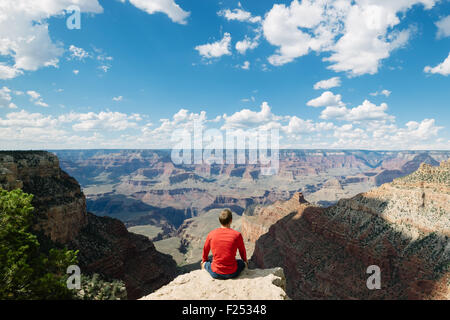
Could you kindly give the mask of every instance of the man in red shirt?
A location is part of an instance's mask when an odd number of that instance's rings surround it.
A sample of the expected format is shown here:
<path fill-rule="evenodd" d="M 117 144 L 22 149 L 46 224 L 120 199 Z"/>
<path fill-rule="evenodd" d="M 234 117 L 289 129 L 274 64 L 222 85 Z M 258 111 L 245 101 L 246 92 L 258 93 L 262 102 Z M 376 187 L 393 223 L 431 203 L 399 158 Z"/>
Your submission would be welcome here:
<path fill-rule="evenodd" d="M 210 232 L 207 236 L 203 250 L 202 267 L 206 269 L 214 279 L 228 279 L 237 277 L 246 266 L 248 267 L 246 251 L 241 233 L 232 229 L 231 230 L 232 212 L 228 209 L 224 209 L 219 216 L 221 227 Z M 211 261 L 208 260 L 208 256 L 211 249 L 213 256 Z M 236 253 L 238 249 L 241 259 L 236 260 Z"/>

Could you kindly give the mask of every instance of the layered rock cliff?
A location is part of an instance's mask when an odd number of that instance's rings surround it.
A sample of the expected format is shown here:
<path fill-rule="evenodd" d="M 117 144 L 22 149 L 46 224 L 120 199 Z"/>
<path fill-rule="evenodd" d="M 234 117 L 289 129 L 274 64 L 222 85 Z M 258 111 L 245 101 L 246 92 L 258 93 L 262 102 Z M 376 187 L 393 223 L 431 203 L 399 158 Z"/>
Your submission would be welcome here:
<path fill-rule="evenodd" d="M 304 199 L 304 198 L 302 193 L 298 192 L 293 195 L 291 199 L 287 201 L 276 201 L 275 203 L 265 206 L 252 206 L 247 209 L 242 216 L 241 221 L 241 231 L 245 241 L 254 242 L 262 235 L 268 232 L 270 227 L 279 220 L 294 211 L 303 209 L 311 205 Z"/>
<path fill-rule="evenodd" d="M 110 279 L 119 279 L 124 282 L 127 290 L 128 299 L 136 299 L 159 288 L 173 279 L 177 274 L 176 263 L 170 255 L 160 253 L 155 248 L 154 244 L 147 237 L 129 232 L 121 221 L 107 217 L 101 217 L 88 213 L 88 224 L 79 232 L 78 236 L 69 243 L 67 247 L 79 250 L 78 256 L 82 272 L 91 273 L 100 273 Z"/>
<path fill-rule="evenodd" d="M 51 153 L 34 151 L 25 152 L 19 151 L 0 152 L 0 187 L 9 190 L 20 188 L 24 191 L 34 195 L 33 202 L 37 218 L 34 228 L 54 246 L 66 246 L 71 249 L 79 250 L 79 263 L 82 273 L 100 273 L 108 279 L 119 279 L 125 282 L 128 298 L 135 299 L 151 292 L 172 280 L 176 274 L 176 263 L 170 256 L 158 252 L 151 241 L 146 237 L 128 232 L 123 223 L 116 219 L 96 216 L 86 212 L 86 204 L 84 195 L 81 191 L 78 182 L 60 169 L 58 158 Z"/>
<path fill-rule="evenodd" d="M 144 224 L 153 224 L 156 218 L 153 210 L 142 210 L 137 207 L 149 206 L 160 209 L 169 209 L 173 213 L 169 222 L 175 230 L 184 219 L 198 216 L 212 209 L 228 207 L 240 215 L 249 205 L 271 203 L 277 200 L 288 200 L 297 190 L 302 190 L 308 201 L 325 206 L 335 204 L 340 198 L 348 198 L 396 178 L 408 174 L 417 169 L 420 162 L 427 161 L 432 163 L 450 158 L 450 151 L 398 151 L 302 150 L 280 150 L 278 174 L 270 176 L 261 175 L 259 164 L 182 164 L 176 165 L 171 161 L 171 150 L 56 150 L 62 168 L 79 181 L 88 200 L 87 205 L 89 211 L 99 215 L 107 215 L 118 218 L 129 225 Z M 119 217 L 114 211 L 127 212 Z M 130 207 L 130 202 L 124 199 L 132 199 L 135 203 Z M 108 201 L 112 206 L 104 204 Z"/>
<path fill-rule="evenodd" d="M 325 209 L 306 205 L 300 205 L 279 220 L 263 235 L 256 242 L 252 262 L 261 268 L 283 266 L 287 280 L 287 292 L 293 299 L 450 299 L 450 161 L 441 163 L 437 168 L 423 163 L 415 173 L 349 199 L 340 200 L 338 204 Z M 381 290 L 369 290 L 366 284 L 368 277 L 367 268 L 372 265 L 380 266 L 381 273 Z M 279 214 L 282 210 L 267 207 L 260 210 L 258 220 L 265 227 L 264 218 Z M 256 231 L 245 232 L 248 237 L 255 237 Z M 254 226 L 251 230 L 257 230 Z"/>
<path fill-rule="evenodd" d="M 198 270 L 179 276 L 174 280 L 153 293 L 142 298 L 142 300 L 284 300 L 289 299 L 285 291 L 286 286 L 286 282 L 282 268 L 274 268 L 272 269 L 245 269 L 237 278 L 228 280 L 220 280 L 214 279 L 204 270 Z"/>
<path fill-rule="evenodd" d="M 40 230 L 54 241 L 62 243 L 66 243 L 76 237 L 81 229 L 87 224 L 86 205 L 85 197 L 81 190 L 78 182 L 60 169 L 58 157 L 48 152 L 22 151 L 0 151 L 0 187 L 7 190 L 11 190 L 17 188 L 21 188 L 24 192 L 29 193 L 34 195 L 33 204 L 35 208 L 38 220 L 35 226 L 35 230 Z"/>

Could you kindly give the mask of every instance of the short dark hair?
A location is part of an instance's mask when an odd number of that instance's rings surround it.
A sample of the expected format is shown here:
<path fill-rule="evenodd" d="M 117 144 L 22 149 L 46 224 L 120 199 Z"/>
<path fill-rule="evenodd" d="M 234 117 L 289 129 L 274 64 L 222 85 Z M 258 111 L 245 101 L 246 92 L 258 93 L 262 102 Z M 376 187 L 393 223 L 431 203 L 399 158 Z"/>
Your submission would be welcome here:
<path fill-rule="evenodd" d="M 232 214 L 231 210 L 227 209 L 225 209 L 220 213 L 219 218 L 219 220 L 222 226 L 226 226 L 227 225 L 232 221 Z"/>

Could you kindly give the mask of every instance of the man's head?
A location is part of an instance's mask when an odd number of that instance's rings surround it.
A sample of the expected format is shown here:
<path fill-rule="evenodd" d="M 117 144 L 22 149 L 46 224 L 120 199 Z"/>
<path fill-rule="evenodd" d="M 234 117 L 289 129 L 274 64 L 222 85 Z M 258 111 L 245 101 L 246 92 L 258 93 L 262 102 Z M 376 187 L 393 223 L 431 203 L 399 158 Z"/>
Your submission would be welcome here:
<path fill-rule="evenodd" d="M 229 209 L 225 209 L 220 213 L 219 218 L 219 220 L 222 226 L 228 226 L 231 224 L 232 220 L 232 213 Z"/>

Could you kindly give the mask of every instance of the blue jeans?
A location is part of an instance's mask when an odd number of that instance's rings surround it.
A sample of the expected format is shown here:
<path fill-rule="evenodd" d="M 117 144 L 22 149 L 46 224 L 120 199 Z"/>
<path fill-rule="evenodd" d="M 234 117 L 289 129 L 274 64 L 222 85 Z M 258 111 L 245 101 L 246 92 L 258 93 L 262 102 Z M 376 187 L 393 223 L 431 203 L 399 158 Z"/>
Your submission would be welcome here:
<path fill-rule="evenodd" d="M 223 279 L 223 280 L 237 277 L 244 269 L 245 267 L 245 263 L 242 259 L 237 259 L 237 269 L 234 273 L 230 274 L 219 274 L 212 271 L 211 267 L 212 261 L 212 257 L 211 259 L 205 262 L 204 266 L 205 268 L 210 274 L 214 279 Z"/>

